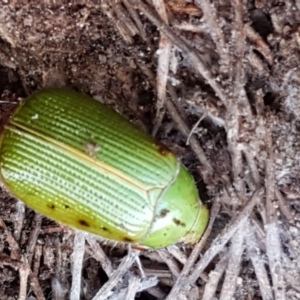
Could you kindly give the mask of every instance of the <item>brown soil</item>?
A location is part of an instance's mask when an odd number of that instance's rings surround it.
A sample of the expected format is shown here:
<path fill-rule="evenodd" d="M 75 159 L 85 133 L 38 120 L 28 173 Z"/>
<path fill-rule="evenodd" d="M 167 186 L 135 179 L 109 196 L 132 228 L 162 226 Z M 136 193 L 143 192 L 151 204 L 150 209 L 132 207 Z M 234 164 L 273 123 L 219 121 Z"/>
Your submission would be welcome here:
<path fill-rule="evenodd" d="M 204 0 L 162 0 L 40 1 L 2 0 L 0 6 L 0 108 L 3 115 L 17 105 L 23 98 L 39 88 L 68 86 L 92 96 L 117 110 L 149 134 L 154 134 L 178 155 L 194 176 L 203 200 L 211 210 L 211 222 L 202 240 L 191 248 L 179 244 L 157 251 L 140 252 L 128 249 L 127 245 L 114 245 L 61 226 L 33 212 L 3 190 L 0 203 L 0 299 L 246 299 L 300 299 L 300 100 L 299 96 L 300 72 L 300 4 L 298 0 L 278 1 Z"/>

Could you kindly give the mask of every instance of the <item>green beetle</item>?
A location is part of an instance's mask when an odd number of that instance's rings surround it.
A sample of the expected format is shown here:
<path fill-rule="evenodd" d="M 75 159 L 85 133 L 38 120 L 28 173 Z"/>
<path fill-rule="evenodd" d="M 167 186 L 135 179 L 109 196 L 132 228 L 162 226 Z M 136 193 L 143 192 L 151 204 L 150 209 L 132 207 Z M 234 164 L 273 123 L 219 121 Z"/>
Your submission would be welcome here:
<path fill-rule="evenodd" d="M 173 153 L 165 146 L 134 127 L 131 123 L 114 111 L 89 97 L 67 89 L 45 89 L 37 92 L 23 101 L 13 113 L 3 127 L 0 140 L 1 170 L 2 181 L 10 192 L 33 209 L 52 219 L 111 240 L 130 243 L 147 248 L 161 248 L 177 242 L 194 243 L 201 237 L 208 221 L 208 211 L 198 198 L 198 193 L 192 178 Z"/>

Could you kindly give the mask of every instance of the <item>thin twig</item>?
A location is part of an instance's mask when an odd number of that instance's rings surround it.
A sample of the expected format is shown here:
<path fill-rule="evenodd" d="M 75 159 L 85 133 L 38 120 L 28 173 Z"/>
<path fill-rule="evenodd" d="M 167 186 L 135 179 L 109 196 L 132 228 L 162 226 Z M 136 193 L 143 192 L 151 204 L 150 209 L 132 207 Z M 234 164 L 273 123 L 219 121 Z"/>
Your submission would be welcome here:
<path fill-rule="evenodd" d="M 244 61 L 246 46 L 246 41 L 245 26 L 243 20 L 244 8 L 243 4 L 243 0 L 233 0 L 233 5 L 235 13 L 234 23 L 234 27 L 232 33 L 232 43 L 234 50 L 235 56 L 231 59 L 235 59 L 235 68 L 233 89 L 233 93 L 234 97 L 240 108 L 239 108 L 241 115 L 249 121 L 253 120 L 252 119 L 252 112 L 250 104 L 247 97 L 245 87 L 246 81 L 245 72 Z"/>
<path fill-rule="evenodd" d="M 186 140 L 186 145 L 189 145 L 190 141 L 191 138 L 197 128 L 201 122 L 206 116 L 204 113 L 203 116 L 201 116 L 192 128 Z"/>
<path fill-rule="evenodd" d="M 203 300 L 209 300 L 214 299 L 215 294 L 217 290 L 218 285 L 224 273 L 228 263 L 228 255 L 224 254 L 221 259 L 216 265 L 214 269 L 209 274 L 209 279 L 207 283 L 205 284 L 204 293 L 202 299 Z"/>
<path fill-rule="evenodd" d="M 111 294 L 111 290 L 116 286 L 118 282 L 128 270 L 132 265 L 135 261 L 137 256 L 139 255 L 139 251 L 130 251 L 127 256 L 123 258 L 117 270 L 114 271 L 109 279 L 97 293 L 94 297 L 93 300 L 103 300 L 107 299 L 110 295 Z"/>
<path fill-rule="evenodd" d="M 121 19 L 122 21 L 115 15 L 115 11 L 112 8 L 109 2 L 111 2 L 106 0 L 101 0 L 100 5 L 102 11 L 108 18 L 112 24 L 116 27 L 123 39 L 126 43 L 131 44 L 133 43 L 132 34 L 131 30 L 128 27 L 125 22 Z M 133 24 L 131 21 L 129 22 L 132 24 Z M 137 32 L 139 31 L 137 30 L 136 30 Z"/>
<path fill-rule="evenodd" d="M 31 273 L 29 277 L 29 279 L 30 285 L 36 296 L 36 299 L 41 300 L 45 300 L 46 298 L 44 297 L 43 290 L 42 290 L 37 277 L 35 276 Z"/>
<path fill-rule="evenodd" d="M 169 69 L 170 61 L 172 44 L 168 37 L 167 37 L 162 33 L 160 33 L 160 37 L 158 53 L 159 57 L 158 58 L 156 87 L 157 91 L 156 113 L 152 135 L 155 136 L 161 124 L 164 114 L 164 109 L 163 109 L 167 93 L 166 91 Z M 168 24 L 168 17 L 164 1 L 160 0 L 153 0 L 154 7 L 165 24 Z"/>
<path fill-rule="evenodd" d="M 157 292 L 158 290 L 158 289 L 154 287 L 158 284 L 158 282 L 157 278 L 152 276 L 153 277 L 149 277 L 143 280 L 139 279 L 139 286 L 138 284 L 137 289 L 136 286 L 132 287 L 135 288 L 136 288 L 134 291 L 135 293 L 139 293 L 145 290 L 147 290 L 147 292 L 151 294 L 151 289 L 153 292 L 154 288 Z M 130 293 L 130 289 L 132 289 L 130 286 L 130 280 L 132 280 L 134 278 L 138 279 L 139 278 L 131 274 L 129 281 L 128 287 L 123 289 L 122 288 L 119 294 L 111 296 L 114 297 L 109 299 L 113 300 L 122 300 Z M 158 299 L 162 299 L 164 298 L 160 298 Z"/>
<path fill-rule="evenodd" d="M 66 299 L 66 297 L 69 292 L 70 288 L 68 284 L 69 280 L 68 281 L 69 274 L 68 269 L 65 267 L 68 262 L 66 255 L 66 253 L 62 251 L 62 246 L 64 246 L 60 241 L 60 239 L 56 239 L 54 243 L 54 248 L 49 246 L 51 248 L 47 251 L 50 252 L 51 250 L 56 253 L 55 270 L 55 275 L 52 279 L 51 283 L 53 296 L 53 299 Z"/>
<path fill-rule="evenodd" d="M 20 270 L 21 268 L 26 268 L 30 270 L 29 277 L 29 282 L 34 293 L 39 300 L 45 300 L 43 293 L 38 280 L 36 276 L 31 272 L 30 267 L 27 263 L 22 267 L 23 263 L 19 261 L 12 259 L 8 256 L 4 254 L 0 254 L 0 266 L 9 266 L 16 270 Z M 25 284 L 25 282 L 21 282 L 22 286 Z M 23 260 L 26 261 L 26 259 L 24 256 Z M 23 292 L 25 288 L 22 287 Z"/>
<path fill-rule="evenodd" d="M 175 123 L 178 127 L 179 130 L 184 137 L 187 138 L 190 132 L 190 130 L 186 124 L 182 119 L 178 113 L 176 108 L 172 101 L 170 99 L 166 99 L 166 103 L 165 103 L 169 113 Z M 208 160 L 203 150 L 197 140 L 193 137 L 191 137 L 190 140 L 190 144 L 198 159 L 203 166 L 206 167 L 208 173 L 211 175 L 213 174 L 213 169 Z M 172 97 L 176 97 L 176 93 L 172 93 L 172 88 L 170 85 L 169 90 L 170 92 Z"/>
<path fill-rule="evenodd" d="M 267 129 L 266 136 L 266 143 L 268 151 L 269 156 L 266 162 L 266 178 L 265 182 L 266 192 L 266 209 L 267 213 L 265 226 L 266 236 L 266 250 L 268 258 L 273 285 L 275 300 L 285 300 L 285 284 L 283 274 L 284 272 L 282 266 L 282 254 L 281 256 L 282 249 L 280 240 L 279 231 L 276 213 L 275 204 L 275 174 L 273 161 L 272 140 L 271 133 Z"/>
<path fill-rule="evenodd" d="M 234 0 L 235 15 L 234 24 L 234 28 L 232 34 L 232 44 L 236 55 L 235 59 L 236 61 L 234 70 L 232 90 L 232 98 L 228 100 L 229 105 L 226 116 L 226 125 L 228 149 L 231 155 L 232 163 L 232 169 L 234 180 L 234 187 L 240 195 L 245 195 L 245 188 L 242 174 L 243 170 L 242 155 L 240 148 L 238 144 L 238 140 L 240 133 L 241 117 L 244 115 L 248 116 L 249 112 L 251 117 L 251 110 L 246 98 L 246 93 L 244 89 L 245 81 L 243 65 L 243 60 L 245 48 L 245 36 L 243 26 L 242 15 L 243 5 L 241 0 Z M 242 111 L 246 109 L 246 113 Z"/>
<path fill-rule="evenodd" d="M 131 17 L 134 21 L 139 31 L 139 33 L 143 40 L 146 41 L 147 39 L 145 30 L 140 18 L 137 12 L 132 7 L 128 2 L 127 0 L 122 0 L 127 10 Z"/>
<path fill-rule="evenodd" d="M 168 24 L 168 17 L 167 10 L 165 5 L 165 1 L 161 0 L 152 0 L 153 5 L 158 14 L 165 24 Z"/>
<path fill-rule="evenodd" d="M 249 258 L 250 258 L 255 271 L 256 277 L 257 278 L 263 300 L 273 300 L 272 290 L 268 276 L 267 270 L 266 270 L 264 257 L 260 250 L 259 243 L 255 234 L 255 228 L 249 221 L 246 225 L 247 236 L 245 240 L 246 242 L 246 247 Z"/>
<path fill-rule="evenodd" d="M 168 78 L 170 60 L 171 50 L 172 44 L 169 39 L 162 34 L 160 38 L 159 49 L 159 53 L 157 69 L 157 94 L 156 109 L 156 113 L 152 135 L 155 136 L 161 124 L 165 112 L 163 108 L 165 103 L 167 93 L 166 89 Z"/>
<path fill-rule="evenodd" d="M 126 11 L 121 4 L 119 0 L 115 0 L 115 2 L 113 6 L 113 8 L 116 13 L 117 20 L 121 23 L 122 21 L 122 25 L 126 30 L 126 27 L 131 36 L 137 35 L 139 32 L 136 27 L 136 26 L 128 16 Z"/>
<path fill-rule="evenodd" d="M 7 227 L 2 218 L 0 216 L 0 228 L 1 226 L 4 230 L 4 233 L 6 237 L 6 241 L 8 242 L 10 250 L 11 250 L 10 257 L 13 259 L 19 260 L 21 257 L 21 252 L 18 244 L 13 236 L 11 232 Z"/>
<path fill-rule="evenodd" d="M 83 260 L 85 249 L 85 238 L 84 234 L 80 231 L 76 231 L 74 241 L 73 256 L 72 254 L 73 259 L 72 264 L 72 282 L 70 294 L 70 299 L 74 299 L 75 300 L 80 299 L 81 291 L 81 280 L 82 276 Z"/>
<path fill-rule="evenodd" d="M 272 279 L 275 298 L 277 300 L 286 300 L 285 285 L 283 274 L 284 272 L 282 267 L 281 256 L 281 250 L 282 252 L 280 238 L 278 230 L 278 225 L 275 223 L 265 224 L 266 238 L 266 243 L 267 253 Z"/>
<path fill-rule="evenodd" d="M 241 261 L 244 248 L 243 244 L 245 231 L 241 226 L 236 232 L 232 239 L 230 248 L 229 253 L 229 257 L 228 266 L 226 270 L 226 273 L 220 296 L 220 300 L 232 300 L 236 289 L 238 274 L 239 274 Z"/>
<path fill-rule="evenodd" d="M 34 257 L 32 265 L 33 274 L 37 277 L 39 272 L 41 260 L 42 254 L 42 245 L 37 244 L 35 248 Z"/>
<path fill-rule="evenodd" d="M 136 295 L 138 292 L 139 287 L 140 283 L 140 278 L 136 276 L 130 276 L 128 284 L 127 294 L 126 295 L 125 300 L 134 300 Z"/>
<path fill-rule="evenodd" d="M 157 252 L 159 253 L 159 254 L 165 263 L 166 263 L 170 270 L 172 274 L 175 278 L 179 278 L 178 277 L 180 273 L 180 270 L 178 265 L 171 256 L 171 255 L 166 252 L 163 250 Z"/>
<path fill-rule="evenodd" d="M 17 241 L 21 240 L 20 239 L 23 226 L 23 222 L 25 218 L 25 204 L 21 201 L 17 201 L 16 208 L 16 217 L 15 228 L 14 233 L 13 233 L 16 240 Z"/>
<path fill-rule="evenodd" d="M 96 238 L 90 235 L 87 235 L 86 238 L 89 245 L 90 245 L 93 252 L 93 257 L 98 261 L 99 261 L 102 267 L 108 276 L 109 276 L 113 273 L 114 269 L 111 262 L 106 255 L 103 250 L 101 246 L 97 243 Z"/>
<path fill-rule="evenodd" d="M 45 300 L 43 299 L 45 299 L 37 277 L 32 272 L 26 256 L 21 257 L 21 251 L 18 244 L 9 230 L 3 221 L 1 217 L 0 220 L 0 226 L 4 229 L 6 237 L 6 239 L 10 246 L 11 252 L 11 257 L 5 256 L 7 255 L 1 257 L 1 254 L 0 257 L 0 266 L 3 265 L 9 265 L 15 269 L 20 270 L 21 268 L 26 269 L 26 267 L 29 271 L 29 282 L 32 287 L 33 291 L 37 297 L 37 299 Z M 24 281 L 19 284 L 23 286 L 21 288 L 22 290 L 22 294 L 24 291 L 24 287 L 25 283 Z M 28 277 L 27 275 L 26 280 Z"/>
<path fill-rule="evenodd" d="M 29 265 L 31 265 L 34 252 L 36 246 L 39 233 L 40 233 L 41 225 L 43 217 L 41 214 L 37 213 L 35 213 L 35 214 L 32 225 L 33 230 L 31 230 L 28 243 L 27 246 L 27 250 L 26 252 Z"/>
<path fill-rule="evenodd" d="M 251 150 L 245 149 L 242 150 L 242 151 L 245 156 L 249 167 L 254 181 L 256 185 L 256 187 L 259 187 L 261 185 L 261 181 L 259 173 L 257 166 L 257 165 L 254 158 L 252 153 Z"/>
<path fill-rule="evenodd" d="M 187 258 L 185 254 L 181 251 L 180 250 L 177 245 L 172 245 L 167 247 L 167 251 L 174 257 L 183 265 L 185 265 L 187 260 Z"/>
<path fill-rule="evenodd" d="M 19 269 L 20 281 L 20 287 L 19 296 L 19 300 L 23 300 L 27 299 L 27 290 L 28 278 L 30 271 L 30 267 L 29 269 L 28 264 L 21 264 Z"/>
<path fill-rule="evenodd" d="M 294 223 L 294 217 L 295 213 L 292 210 L 284 197 L 280 191 L 278 187 L 275 187 L 275 195 L 278 201 L 279 207 L 282 213 L 285 217 L 290 223 Z"/>

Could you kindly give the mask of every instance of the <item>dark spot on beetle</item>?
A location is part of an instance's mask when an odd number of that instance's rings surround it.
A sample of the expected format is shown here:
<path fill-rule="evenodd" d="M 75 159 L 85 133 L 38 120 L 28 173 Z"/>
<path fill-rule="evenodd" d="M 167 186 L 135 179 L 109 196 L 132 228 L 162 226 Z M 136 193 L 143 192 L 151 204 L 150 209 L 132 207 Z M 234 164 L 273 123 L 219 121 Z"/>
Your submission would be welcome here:
<path fill-rule="evenodd" d="M 55 209 L 55 205 L 53 204 L 47 204 L 47 207 L 53 210 Z"/>
<path fill-rule="evenodd" d="M 173 222 L 178 226 L 186 227 L 186 224 L 177 219 L 176 220 L 174 217 Z"/>
<path fill-rule="evenodd" d="M 156 147 L 158 152 L 163 156 L 166 156 L 172 153 L 170 149 L 166 146 L 160 142 L 158 141 L 156 141 L 155 144 Z"/>
<path fill-rule="evenodd" d="M 123 241 L 126 242 L 132 243 L 133 241 L 131 238 L 125 237 L 124 236 Z"/>
<path fill-rule="evenodd" d="M 160 213 L 159 217 L 163 218 L 164 217 L 170 212 L 168 209 L 162 209 L 160 212 Z"/>
<path fill-rule="evenodd" d="M 78 223 L 83 226 L 86 227 L 90 227 L 90 225 L 87 221 L 83 220 L 78 220 Z"/>
<path fill-rule="evenodd" d="M 164 233 L 164 237 L 165 236 L 168 234 Z"/>
<path fill-rule="evenodd" d="M 64 205 L 65 209 L 69 209 L 70 208 L 69 205 Z"/>
<path fill-rule="evenodd" d="M 108 228 L 104 227 L 101 227 L 102 230 L 109 233 L 110 232 Z"/>

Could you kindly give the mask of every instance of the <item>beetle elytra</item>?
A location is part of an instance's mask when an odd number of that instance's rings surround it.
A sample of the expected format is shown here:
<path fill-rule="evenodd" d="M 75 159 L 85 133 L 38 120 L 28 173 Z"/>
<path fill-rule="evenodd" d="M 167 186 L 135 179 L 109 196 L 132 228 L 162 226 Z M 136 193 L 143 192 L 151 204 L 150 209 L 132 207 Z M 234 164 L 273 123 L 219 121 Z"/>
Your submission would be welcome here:
<path fill-rule="evenodd" d="M 3 183 L 12 194 L 33 209 L 50 218 L 74 227 L 115 241 L 124 242 L 151 248 L 161 248 L 177 242 L 194 243 L 201 237 L 208 221 L 208 211 L 199 199 L 193 179 L 176 157 L 168 148 L 139 130 L 123 117 L 114 111 L 89 97 L 67 89 L 46 89 L 37 92 L 23 101 L 11 115 L 2 130 L 0 142 L 1 168 L 1 175 Z"/>

